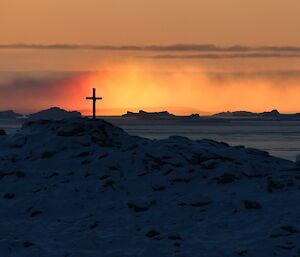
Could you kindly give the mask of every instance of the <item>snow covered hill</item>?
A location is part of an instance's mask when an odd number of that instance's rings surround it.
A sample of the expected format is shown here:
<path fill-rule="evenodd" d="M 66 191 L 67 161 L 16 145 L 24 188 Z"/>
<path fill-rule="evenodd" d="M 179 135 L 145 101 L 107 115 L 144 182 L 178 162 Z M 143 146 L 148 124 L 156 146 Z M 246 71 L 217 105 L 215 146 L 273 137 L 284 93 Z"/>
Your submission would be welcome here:
<path fill-rule="evenodd" d="M 14 135 L 0 135 L 0 256 L 83 257 L 152 256 L 203 256 L 207 257 L 246 256 L 300 256 L 300 170 L 295 163 L 270 156 L 266 152 L 242 147 L 235 147 L 209 140 L 193 141 L 186 138 L 173 136 L 165 140 L 150 140 L 129 135 L 121 129 L 101 120 L 95 121 L 80 118 L 57 121 L 34 121 L 25 123 L 20 132 Z"/>
<path fill-rule="evenodd" d="M 51 107 L 51 108 L 34 113 L 29 115 L 29 120 L 33 121 L 36 120 L 46 120 L 44 119 L 53 120 L 58 120 L 72 118 L 77 118 L 81 117 L 81 113 L 77 111 L 67 111 L 58 107 Z"/>

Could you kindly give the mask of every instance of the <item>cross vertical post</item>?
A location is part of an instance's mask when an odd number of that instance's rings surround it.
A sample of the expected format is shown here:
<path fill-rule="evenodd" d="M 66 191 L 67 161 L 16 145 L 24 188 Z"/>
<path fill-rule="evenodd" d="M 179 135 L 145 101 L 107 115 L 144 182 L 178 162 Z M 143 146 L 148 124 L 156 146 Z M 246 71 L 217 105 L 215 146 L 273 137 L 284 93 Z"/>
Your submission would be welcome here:
<path fill-rule="evenodd" d="M 97 89 L 93 88 L 93 119 L 96 119 L 96 90 Z"/>
<path fill-rule="evenodd" d="M 96 118 L 96 102 L 97 100 L 101 100 L 103 98 L 101 97 L 96 97 L 96 90 L 97 89 L 93 88 L 93 96 L 91 97 L 86 97 L 86 100 L 92 100 L 93 102 L 93 120 L 97 119 Z"/>

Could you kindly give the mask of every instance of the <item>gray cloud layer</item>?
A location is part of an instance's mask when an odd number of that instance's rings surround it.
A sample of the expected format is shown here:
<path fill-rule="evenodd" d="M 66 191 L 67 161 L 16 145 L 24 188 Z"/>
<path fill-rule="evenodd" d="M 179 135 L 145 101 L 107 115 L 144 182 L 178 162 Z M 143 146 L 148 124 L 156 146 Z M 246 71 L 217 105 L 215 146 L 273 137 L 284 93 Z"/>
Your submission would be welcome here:
<path fill-rule="evenodd" d="M 290 46 L 261 46 L 257 47 L 239 46 L 239 45 L 227 47 L 223 47 L 210 44 L 205 45 L 189 44 L 159 45 L 140 46 L 136 45 L 123 45 L 119 46 L 105 45 L 86 45 L 64 44 L 52 44 L 48 45 L 36 44 L 0 44 L 0 50 L 11 49 L 16 49 L 47 50 L 61 50 L 76 51 L 83 50 L 106 51 L 122 51 L 145 52 L 157 53 L 157 54 L 144 56 L 145 58 L 162 59 L 228 59 L 273 58 L 300 58 L 300 47 Z M 192 54 L 185 54 L 190 52 Z M 178 54 L 183 52 L 184 54 Z M 159 53 L 165 53 L 163 54 L 158 54 Z"/>
<path fill-rule="evenodd" d="M 298 58 L 300 57 L 300 53 L 291 53 L 271 52 L 272 53 L 267 52 L 263 52 L 259 53 L 260 52 L 257 52 L 253 53 L 245 53 L 225 54 L 204 54 L 184 55 L 174 55 L 170 54 L 166 55 L 156 55 L 151 57 L 151 58 L 158 59 L 241 59 L 262 58 Z"/>
<path fill-rule="evenodd" d="M 235 46 L 225 47 L 218 46 L 211 44 L 207 44 L 203 45 L 199 44 L 184 44 L 162 45 L 149 45 L 147 46 L 129 45 L 114 46 L 110 45 L 87 45 L 65 44 L 51 44 L 47 45 L 39 44 L 0 44 L 0 49 L 22 49 L 57 50 L 104 50 L 127 51 L 141 51 L 176 52 L 187 52 L 191 51 L 208 52 L 268 52 L 281 52 L 300 53 L 300 47 L 292 46 L 264 46 L 252 47 L 236 45 Z"/>
<path fill-rule="evenodd" d="M 34 111 L 46 107 L 57 105 L 66 99 L 74 99 L 73 93 L 72 89 L 76 88 L 79 79 L 89 75 L 92 72 L 84 72 L 64 73 L 60 72 L 55 76 L 54 72 L 47 78 L 34 78 L 31 76 L 25 76 L 25 74 L 21 74 L 16 73 L 11 80 L 4 82 L 0 82 L 0 110 L 11 109 L 15 109 L 22 112 L 24 110 Z"/>

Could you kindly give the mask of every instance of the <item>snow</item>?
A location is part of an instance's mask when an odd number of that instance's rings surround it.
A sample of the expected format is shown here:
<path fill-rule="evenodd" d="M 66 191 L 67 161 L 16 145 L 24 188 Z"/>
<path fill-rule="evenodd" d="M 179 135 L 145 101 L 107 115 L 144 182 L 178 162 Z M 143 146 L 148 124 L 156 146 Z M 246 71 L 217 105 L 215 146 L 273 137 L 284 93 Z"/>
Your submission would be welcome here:
<path fill-rule="evenodd" d="M 68 256 L 72 257 L 87 256 L 108 256 L 206 256 L 210 257 L 231 256 L 298 256 L 300 251 L 299 234 L 300 209 L 298 205 L 300 198 L 300 168 L 293 162 L 273 157 L 266 152 L 240 146 L 232 147 L 224 143 L 207 140 L 193 141 L 183 137 L 174 136 L 163 140 L 150 140 L 129 135 L 121 129 L 101 120 L 94 121 L 82 118 L 55 121 L 34 121 L 25 123 L 18 134 L 0 136 L 0 256 L 41 256 L 49 257 Z"/>

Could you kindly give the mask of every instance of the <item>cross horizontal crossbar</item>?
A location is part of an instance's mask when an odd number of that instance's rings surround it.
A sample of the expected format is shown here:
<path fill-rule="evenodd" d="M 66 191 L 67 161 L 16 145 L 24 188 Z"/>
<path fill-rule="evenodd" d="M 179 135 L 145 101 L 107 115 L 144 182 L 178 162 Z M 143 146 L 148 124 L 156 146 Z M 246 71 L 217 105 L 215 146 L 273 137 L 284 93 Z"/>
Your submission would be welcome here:
<path fill-rule="evenodd" d="M 86 97 L 86 100 L 101 100 L 104 98 L 100 97 Z"/>

